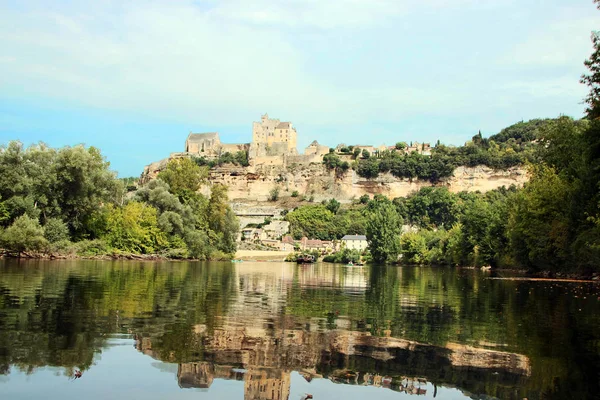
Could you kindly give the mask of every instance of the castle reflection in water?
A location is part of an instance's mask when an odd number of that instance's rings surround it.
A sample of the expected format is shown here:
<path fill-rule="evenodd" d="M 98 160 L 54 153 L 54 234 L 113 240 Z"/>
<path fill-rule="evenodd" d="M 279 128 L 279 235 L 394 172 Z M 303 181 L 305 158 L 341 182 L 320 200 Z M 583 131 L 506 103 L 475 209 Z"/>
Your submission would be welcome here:
<path fill-rule="evenodd" d="M 290 398 L 291 371 L 296 371 L 308 381 L 317 378 L 326 378 L 338 383 L 379 386 L 410 394 L 424 395 L 433 385 L 427 381 L 450 382 L 460 375 L 462 381 L 488 379 L 509 386 L 531 375 L 530 359 L 523 355 L 449 342 L 443 345 L 435 345 L 394 337 L 386 326 L 375 333 L 350 329 L 356 324 L 351 319 L 332 313 L 317 319 L 297 311 L 285 312 L 291 305 L 287 296 L 289 291 L 326 286 L 349 295 L 359 295 L 368 288 L 368 269 L 357 268 L 339 275 L 339 269 L 309 267 L 304 269 L 288 264 L 275 268 L 271 265 L 249 264 L 237 269 L 235 281 L 238 285 L 238 296 L 230 307 L 227 317 L 208 324 L 198 324 L 193 327 L 192 337 L 187 339 L 185 352 L 174 348 L 167 352 L 161 344 L 156 350 L 153 345 L 162 338 L 136 333 L 136 347 L 140 352 L 162 361 L 178 363 L 177 377 L 180 388 L 209 388 L 215 379 L 244 380 L 244 399 L 276 400 Z M 400 299 L 403 306 L 409 308 L 417 302 L 417 298 L 408 294 Z M 186 353 L 184 359 L 177 354 Z"/>

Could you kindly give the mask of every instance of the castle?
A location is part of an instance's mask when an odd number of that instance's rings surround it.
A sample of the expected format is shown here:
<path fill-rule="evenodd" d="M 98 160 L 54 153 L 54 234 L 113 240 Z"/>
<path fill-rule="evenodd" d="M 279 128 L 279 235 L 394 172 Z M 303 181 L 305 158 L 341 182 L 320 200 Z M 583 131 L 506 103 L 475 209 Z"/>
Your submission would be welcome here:
<path fill-rule="evenodd" d="M 248 143 L 236 143 L 230 144 L 221 142 L 218 132 L 198 133 L 189 133 L 185 142 L 185 150 L 181 152 L 171 153 L 168 158 L 150 164 L 145 167 L 139 182 L 144 183 L 157 176 L 159 172 L 165 168 L 169 160 L 177 158 L 190 157 L 202 157 L 212 161 L 228 153 L 235 155 L 240 152 L 246 153 L 250 167 L 263 166 L 274 166 L 307 165 L 313 163 L 322 164 L 323 156 L 334 150 L 346 161 L 353 161 L 351 151 L 354 147 L 371 155 L 378 155 L 385 151 L 401 151 L 406 154 L 414 151 L 427 155 L 431 155 L 431 149 L 428 143 L 422 144 L 416 142 L 402 150 L 397 150 L 392 146 L 383 146 L 362 145 L 348 146 L 341 144 L 335 149 L 319 144 L 316 140 L 306 147 L 302 155 L 297 152 L 297 132 L 291 122 L 283 122 L 278 119 L 271 119 L 266 112 L 261 118 L 260 122 L 252 122 L 252 141 Z"/>
<path fill-rule="evenodd" d="M 217 132 L 205 133 L 190 133 L 186 139 L 185 148 L 185 155 L 203 156 L 210 159 L 219 157 L 226 152 L 235 153 L 239 151 L 246 151 L 250 160 L 260 157 L 280 157 L 286 155 L 297 155 L 297 133 L 291 122 L 282 122 L 278 119 L 273 119 L 269 118 L 268 114 L 263 114 L 260 122 L 253 122 L 252 133 L 252 142 L 240 144 L 225 144 L 221 142 Z"/>

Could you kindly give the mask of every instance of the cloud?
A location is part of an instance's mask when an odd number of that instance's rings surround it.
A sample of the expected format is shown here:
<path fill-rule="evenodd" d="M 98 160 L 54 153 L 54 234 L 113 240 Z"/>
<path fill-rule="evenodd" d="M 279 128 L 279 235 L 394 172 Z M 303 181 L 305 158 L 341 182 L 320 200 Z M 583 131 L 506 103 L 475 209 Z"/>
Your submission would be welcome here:
<path fill-rule="evenodd" d="M 507 6 L 510 2 L 495 0 L 306 0 L 274 1 L 270 0 L 176 1 L 163 0 L 122 2 L 105 0 L 96 2 L 39 3 L 25 1 L 16 6 L 0 5 L 0 92 L 13 97 L 41 97 L 83 106 L 173 119 L 216 126 L 246 124 L 263 112 L 323 126 L 363 124 L 373 120 L 398 121 L 413 115 L 444 116 L 505 104 L 510 95 L 506 90 L 518 90 L 525 95 L 536 95 L 549 81 L 561 80 L 552 95 L 569 94 L 579 83 L 563 72 L 529 82 L 519 75 L 519 68 L 534 65 L 572 66 L 572 59 L 579 57 L 589 42 L 586 37 L 582 45 L 579 33 L 573 35 L 580 20 L 590 25 L 592 19 L 579 15 L 570 22 L 556 21 L 556 30 L 537 29 L 497 58 L 496 63 L 468 71 L 460 65 L 461 38 L 451 29 L 466 25 L 449 17 Z M 486 76 L 485 72 L 500 68 L 503 62 L 511 64 L 512 76 Z M 437 54 L 443 52 L 457 65 L 449 66 Z M 373 54 L 381 58 L 381 65 L 372 60 Z M 484 86 L 486 102 L 481 101 Z"/>

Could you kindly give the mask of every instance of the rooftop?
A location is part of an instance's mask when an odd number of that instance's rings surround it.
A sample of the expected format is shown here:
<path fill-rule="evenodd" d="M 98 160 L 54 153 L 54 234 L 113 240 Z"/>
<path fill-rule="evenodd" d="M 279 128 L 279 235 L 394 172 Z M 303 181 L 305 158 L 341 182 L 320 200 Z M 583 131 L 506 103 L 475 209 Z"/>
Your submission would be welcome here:
<path fill-rule="evenodd" d="M 340 240 L 364 240 L 366 241 L 367 239 L 365 235 L 346 235 Z"/>
<path fill-rule="evenodd" d="M 188 136 L 188 140 L 193 140 L 191 141 L 197 140 L 214 139 L 219 137 L 218 132 L 209 132 L 205 133 L 190 133 Z"/>

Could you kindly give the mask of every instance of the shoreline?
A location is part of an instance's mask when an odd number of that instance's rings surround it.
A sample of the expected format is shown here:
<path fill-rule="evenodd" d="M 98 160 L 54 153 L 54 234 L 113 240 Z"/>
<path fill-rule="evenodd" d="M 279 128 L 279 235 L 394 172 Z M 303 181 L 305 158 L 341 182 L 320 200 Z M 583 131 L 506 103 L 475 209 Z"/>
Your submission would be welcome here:
<path fill-rule="evenodd" d="M 243 261 L 266 262 L 283 262 L 289 252 L 285 251 L 251 250 L 239 250 L 230 258 L 224 258 L 201 260 L 193 258 L 172 258 L 159 254 L 136 254 L 132 253 L 92 255 L 45 253 L 22 252 L 18 257 L 5 251 L 0 253 L 0 259 L 53 260 L 89 260 L 112 261 L 122 260 L 129 261 L 169 261 L 173 262 L 182 261 Z M 503 269 L 482 270 L 489 273 L 488 279 L 499 280 L 526 281 L 546 281 L 592 283 L 600 284 L 600 272 L 586 273 L 541 271 L 531 272 L 524 269 L 507 268 Z M 481 268 L 468 266 L 426 265 L 412 265 L 390 264 L 397 267 L 407 266 L 426 267 L 455 268 L 470 270 L 481 270 Z M 506 278 L 502 273 L 515 274 Z M 346 265 L 341 263 L 331 263 L 339 265 Z"/>

